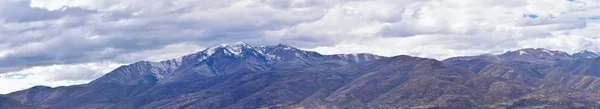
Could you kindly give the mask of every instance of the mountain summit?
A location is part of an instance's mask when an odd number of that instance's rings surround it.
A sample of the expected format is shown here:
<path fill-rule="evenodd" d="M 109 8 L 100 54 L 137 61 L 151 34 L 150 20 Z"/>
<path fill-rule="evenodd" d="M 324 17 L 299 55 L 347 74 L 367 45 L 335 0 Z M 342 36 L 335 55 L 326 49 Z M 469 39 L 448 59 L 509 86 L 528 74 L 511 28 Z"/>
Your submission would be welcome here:
<path fill-rule="evenodd" d="M 282 44 L 267 46 L 261 46 L 255 47 L 243 42 L 231 44 L 223 44 L 205 49 L 205 50 L 178 58 L 159 62 L 140 62 L 125 66 L 120 67 L 104 76 L 92 82 L 91 84 L 116 83 L 119 84 L 157 84 L 161 82 L 185 80 L 188 78 L 205 78 L 242 72 L 265 71 L 308 67 L 328 63 L 333 63 L 343 65 L 354 64 L 366 61 L 376 60 L 385 57 L 369 54 L 364 54 L 324 55 L 310 51 L 305 51 L 288 45 Z"/>
<path fill-rule="evenodd" d="M 515 51 L 510 51 L 501 55 L 501 56 L 506 57 L 527 56 L 528 57 L 547 58 L 569 58 L 570 56 L 568 53 L 560 51 L 557 51 L 540 48 L 528 48 L 526 49 L 522 49 Z"/>
<path fill-rule="evenodd" d="M 589 50 L 584 50 L 577 53 L 574 53 L 572 56 L 575 58 L 595 58 L 600 57 L 600 53 L 596 52 L 588 51 Z"/>

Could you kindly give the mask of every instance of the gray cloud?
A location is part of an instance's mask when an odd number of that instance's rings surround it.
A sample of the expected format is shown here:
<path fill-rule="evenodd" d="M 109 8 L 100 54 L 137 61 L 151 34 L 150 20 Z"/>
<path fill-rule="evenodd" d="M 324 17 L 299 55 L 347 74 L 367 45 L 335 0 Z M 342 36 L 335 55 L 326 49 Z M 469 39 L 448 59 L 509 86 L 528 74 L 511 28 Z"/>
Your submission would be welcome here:
<path fill-rule="evenodd" d="M 42 8 L 30 7 L 31 1 L 4 1 L 8 3 L 6 3 L 0 4 L 0 15 L 4 17 L 4 18 L 5 23 L 21 23 L 41 21 L 48 20 L 56 19 L 60 18 L 64 16 L 86 16 L 84 15 L 95 13 L 95 11 L 93 10 L 88 10 L 80 8 L 74 7 L 64 7 L 59 10 L 56 10 L 50 11 Z"/>
<path fill-rule="evenodd" d="M 317 0 L 299 4 L 282 3 L 275 1 L 251 1 L 247 2 L 223 1 L 219 3 L 209 3 L 209 1 L 200 1 L 196 3 L 206 2 L 207 4 L 199 5 L 176 2 L 195 2 L 182 0 L 176 1 L 163 1 L 150 3 L 143 1 L 112 1 L 94 1 L 87 6 L 76 7 L 66 5 L 62 8 L 53 10 L 40 7 L 30 7 L 31 1 L 0 1 L 6 6 L 0 10 L 5 26 L 0 28 L 0 32 L 5 33 L 0 38 L 5 40 L 0 41 L 0 48 L 5 50 L 4 56 L 0 55 L 0 72 L 23 68 L 56 64 L 71 64 L 109 60 L 121 62 L 126 60 L 113 60 L 120 56 L 143 51 L 158 49 L 168 45 L 186 42 L 195 43 L 202 46 L 210 46 L 222 43 L 241 41 L 248 41 L 249 43 L 280 42 L 280 40 L 261 39 L 259 38 L 265 36 L 264 31 L 273 31 L 289 27 L 304 22 L 313 21 L 321 17 L 324 11 L 312 9 L 305 11 L 295 11 L 296 7 L 301 8 L 312 8 L 312 5 L 322 5 Z M 295 14 L 306 14 L 301 16 Z M 137 4 L 129 4 L 133 2 Z"/>
<path fill-rule="evenodd" d="M 25 68 L 58 64 L 77 64 L 104 61 L 112 61 L 122 63 L 129 63 L 160 54 L 140 54 L 149 51 L 162 49 L 169 45 L 175 45 L 184 43 L 194 46 L 205 47 L 225 43 L 244 41 L 255 45 L 286 43 L 304 48 L 330 48 L 328 49 L 317 49 L 325 52 L 336 51 L 335 53 L 362 52 L 369 52 L 386 55 L 411 54 L 427 57 L 438 58 L 459 55 L 501 51 L 524 47 L 554 47 L 554 45 L 539 45 L 527 44 L 531 41 L 552 40 L 562 33 L 587 36 L 582 39 L 585 44 L 569 50 L 583 49 L 596 44 L 587 32 L 594 30 L 594 19 L 580 19 L 595 17 L 595 1 L 534 1 L 510 0 L 501 2 L 493 1 L 470 0 L 461 2 L 446 0 L 439 1 L 427 0 L 384 0 L 380 1 L 346 0 L 225 0 L 218 1 L 206 0 L 157 0 L 153 1 L 139 0 L 96 0 L 74 1 L 38 0 L 6 0 L 0 2 L 0 72 L 13 71 Z M 368 50 L 339 50 L 334 47 L 351 44 L 372 48 Z M 430 48 L 432 47 L 457 53 L 434 53 L 413 48 Z M 537 15 L 534 19 L 523 15 Z M 372 51 L 380 47 L 388 50 Z M 122 58 L 132 56 L 136 58 Z"/>

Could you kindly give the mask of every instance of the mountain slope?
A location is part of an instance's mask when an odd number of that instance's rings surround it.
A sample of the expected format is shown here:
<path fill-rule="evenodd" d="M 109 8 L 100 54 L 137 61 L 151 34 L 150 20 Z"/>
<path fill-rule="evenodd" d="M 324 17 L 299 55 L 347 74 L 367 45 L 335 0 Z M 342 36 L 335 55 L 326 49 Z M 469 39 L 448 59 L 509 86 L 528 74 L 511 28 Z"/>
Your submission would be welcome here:
<path fill-rule="evenodd" d="M 512 96 L 513 100 L 504 104 L 492 104 L 496 106 L 521 107 L 536 107 L 534 106 L 548 107 L 575 108 L 568 105 L 581 104 L 596 105 L 599 96 L 596 93 L 600 91 L 597 87 L 600 83 L 595 82 L 599 79 L 593 70 L 600 64 L 595 64 L 597 59 L 591 58 L 582 58 L 562 52 L 542 49 L 525 49 L 498 55 L 485 55 L 461 57 L 450 58 L 443 61 L 445 64 L 472 71 L 484 77 L 498 78 L 505 81 L 501 84 L 496 84 L 505 87 L 508 85 L 513 88 L 499 90 L 502 92 L 494 92 L 489 94 L 498 97 L 502 97 L 500 95 Z M 501 94 L 508 92 L 508 94 Z"/>
<path fill-rule="evenodd" d="M 312 67 L 299 70 L 293 70 L 270 72 L 257 72 L 239 73 L 206 80 L 199 80 L 192 83 L 187 82 L 163 84 L 158 85 L 134 97 L 132 101 L 117 103 L 116 107 L 126 107 L 133 106 L 144 101 L 135 101 L 137 100 L 156 99 L 141 107 L 144 108 L 268 108 L 280 108 L 301 107 L 310 108 L 319 107 L 319 103 L 331 108 L 344 108 L 354 106 L 372 107 L 376 106 L 409 107 L 423 105 L 431 99 L 438 100 L 440 106 L 447 107 L 459 107 L 476 106 L 476 104 L 452 106 L 451 101 L 427 93 L 423 94 L 415 93 L 424 90 L 436 90 L 441 91 L 446 90 L 451 91 L 442 94 L 448 96 L 459 96 L 472 95 L 470 90 L 466 85 L 466 80 L 472 73 L 445 66 L 440 62 L 435 60 L 405 56 L 399 56 L 349 66 L 328 68 L 318 67 Z M 390 98 L 385 94 L 403 94 L 417 98 L 429 98 L 421 100 L 406 100 L 388 104 L 382 102 L 397 98 Z M 156 98 L 145 98 L 151 95 L 173 95 L 172 97 Z M 437 84 L 452 84 L 446 87 L 437 87 Z M 433 84 L 426 86 L 411 86 L 414 84 Z M 193 86 L 197 88 L 181 87 L 183 86 Z M 203 81 L 211 84 L 203 84 Z M 447 90 L 453 87 L 454 90 Z"/>
<path fill-rule="evenodd" d="M 156 98 L 150 98 L 151 100 L 177 96 L 177 94 L 194 92 L 212 86 L 218 82 L 224 82 L 223 78 L 240 74 L 294 70 L 310 67 L 338 67 L 355 64 L 361 62 L 379 59 L 384 57 L 367 54 L 360 55 L 368 58 L 348 58 L 341 55 L 324 55 L 314 52 L 302 50 L 283 44 L 268 46 L 253 47 L 245 43 L 237 43 L 229 45 L 221 45 L 209 48 L 200 52 L 175 59 L 158 62 L 138 62 L 133 64 L 120 67 L 104 76 L 93 81 L 89 84 L 76 86 L 54 88 L 40 87 L 35 87 L 28 90 L 11 93 L 10 96 L 18 99 L 24 102 L 29 102 L 35 104 L 56 104 L 66 108 L 80 107 L 91 108 L 98 108 L 114 106 L 118 106 L 137 107 L 148 102 L 134 100 L 138 96 L 161 95 Z M 189 89 L 191 84 L 196 84 L 198 89 Z M 179 91 L 175 88 L 185 88 Z M 141 99 L 150 99 L 148 98 L 138 98 Z M 177 91 L 175 94 L 171 91 Z"/>
<path fill-rule="evenodd" d="M 140 62 L 121 67 L 94 81 L 89 84 L 56 88 L 36 87 L 6 95 L 24 103 L 39 105 L 49 105 L 61 108 L 170 108 L 208 109 L 223 108 L 227 109 L 266 108 L 330 108 L 334 109 L 345 108 L 585 108 L 598 107 L 600 99 L 600 79 L 596 74 L 599 58 L 579 58 L 564 52 L 541 49 L 524 49 L 497 55 L 484 55 L 449 58 L 443 61 L 431 59 L 407 56 L 384 57 L 367 54 L 354 54 L 324 55 L 314 52 L 301 50 L 284 44 L 254 47 L 244 43 L 238 43 L 227 45 L 221 45 L 179 58 L 160 62 Z"/>

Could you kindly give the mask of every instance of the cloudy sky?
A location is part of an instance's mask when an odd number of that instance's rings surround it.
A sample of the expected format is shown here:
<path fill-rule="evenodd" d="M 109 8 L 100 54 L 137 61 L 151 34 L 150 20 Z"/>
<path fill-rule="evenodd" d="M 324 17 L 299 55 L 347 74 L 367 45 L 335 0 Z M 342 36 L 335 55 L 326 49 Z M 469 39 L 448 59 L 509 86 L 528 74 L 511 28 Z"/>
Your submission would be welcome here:
<path fill-rule="evenodd" d="M 317 51 L 325 54 L 346 53 L 372 53 L 387 56 L 392 56 L 401 54 L 441 59 L 453 56 L 503 52 L 523 48 L 545 48 L 573 53 L 582 50 L 598 51 L 600 44 L 600 1 L 596 0 L 215 0 L 0 0 L 0 93 L 5 93 L 30 87 L 36 85 L 59 86 L 85 83 L 102 75 L 121 65 L 143 60 L 156 61 L 177 57 L 223 43 L 246 42 L 252 45 L 266 45 L 284 43 L 305 49 Z"/>

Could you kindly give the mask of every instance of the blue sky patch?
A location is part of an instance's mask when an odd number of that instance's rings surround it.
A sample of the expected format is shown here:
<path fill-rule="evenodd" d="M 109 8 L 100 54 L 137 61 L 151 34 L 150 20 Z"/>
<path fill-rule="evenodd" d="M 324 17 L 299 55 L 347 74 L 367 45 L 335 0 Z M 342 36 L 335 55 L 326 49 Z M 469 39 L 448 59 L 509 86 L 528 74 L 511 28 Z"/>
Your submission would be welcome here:
<path fill-rule="evenodd" d="M 540 17 L 538 15 L 534 14 L 523 14 L 523 17 L 534 19 Z"/>
<path fill-rule="evenodd" d="M 11 79 L 24 79 L 30 75 L 32 74 L 10 74 L 5 76 L 2 78 Z"/>
<path fill-rule="evenodd" d="M 600 20 L 600 16 L 593 16 L 591 17 L 587 18 L 590 20 Z"/>

